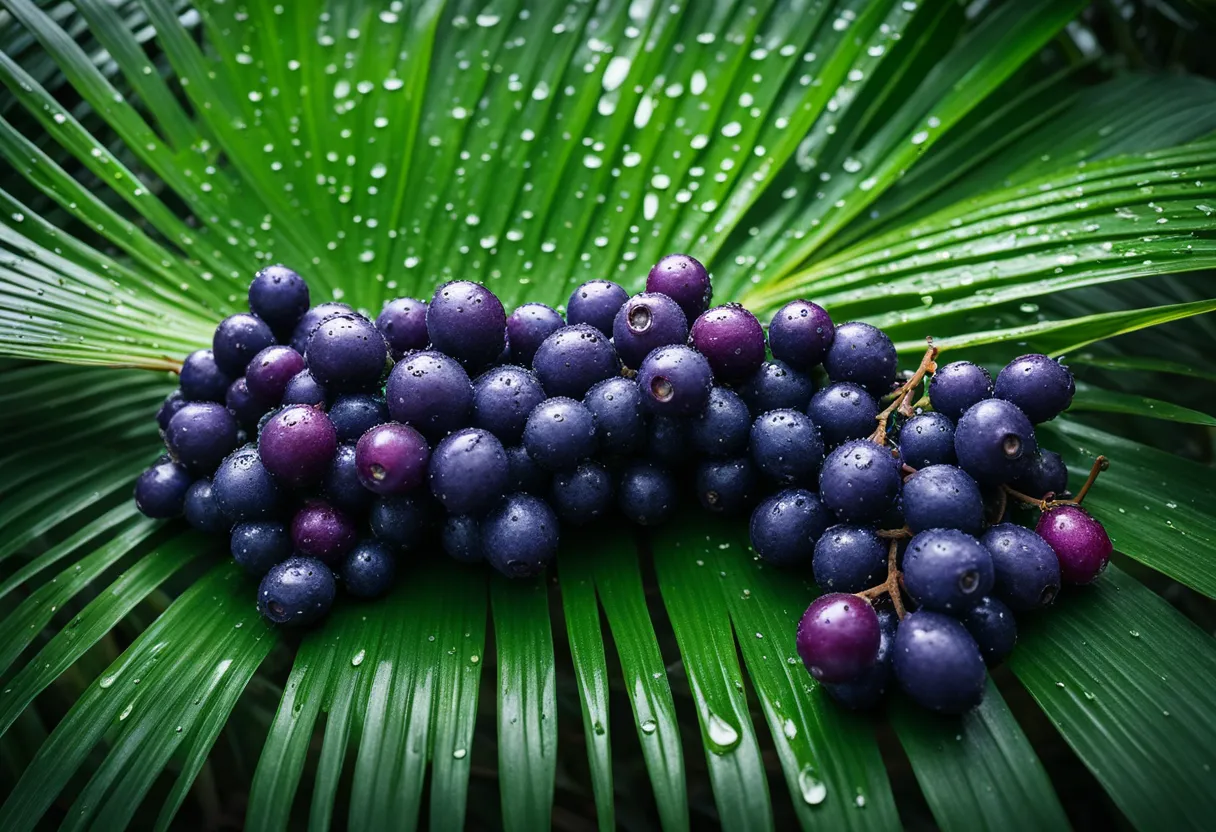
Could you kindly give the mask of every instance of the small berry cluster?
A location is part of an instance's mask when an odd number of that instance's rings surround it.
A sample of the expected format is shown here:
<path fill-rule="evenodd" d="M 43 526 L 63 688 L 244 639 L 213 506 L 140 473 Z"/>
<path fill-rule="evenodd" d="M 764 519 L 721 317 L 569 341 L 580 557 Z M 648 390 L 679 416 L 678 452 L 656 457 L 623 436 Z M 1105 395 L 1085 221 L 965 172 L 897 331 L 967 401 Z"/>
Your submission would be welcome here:
<path fill-rule="evenodd" d="M 711 307 L 712 288 L 704 266 L 688 255 L 669 255 L 649 272 L 645 292 L 632 296 L 612 281 L 590 280 L 572 293 L 565 313 L 535 302 L 507 314 L 489 288 L 462 280 L 440 285 L 429 302 L 405 298 L 389 301 L 374 322 L 341 302 L 310 306 L 309 288 L 296 272 L 278 265 L 259 271 L 249 290 L 249 312 L 226 317 L 217 327 L 211 349 L 192 352 L 157 417 L 169 454 L 138 478 L 135 497 L 140 510 L 152 517 L 184 516 L 198 530 L 228 534 L 234 560 L 259 579 L 258 608 L 271 622 L 309 625 L 329 612 L 339 586 L 355 597 L 375 597 L 390 588 L 400 559 L 422 552 L 434 538 L 458 562 L 486 562 L 508 577 L 537 576 L 556 558 L 560 525 L 584 525 L 617 511 L 635 525 L 655 526 L 672 516 L 683 483 L 690 482 L 705 509 L 723 515 L 751 513 L 751 539 L 758 556 L 778 566 L 811 565 L 827 594 L 813 604 L 799 626 L 798 648 L 812 674 L 846 705 L 877 702 L 892 672 L 915 699 L 940 710 L 956 710 L 977 700 L 985 656 L 998 660 L 1013 643 L 1012 612 L 1050 603 L 1061 580 L 1088 581 L 1104 566 L 1110 547 L 1100 526 L 1072 503 L 1053 500 L 1067 488 L 1061 457 L 1037 449 L 1032 423 L 1055 417 L 1072 399 L 1072 375 L 1044 355 L 1018 358 L 993 383 L 984 369 L 961 362 L 936 370 L 932 346 L 918 370 L 899 385 L 895 347 L 880 329 L 856 321 L 835 326 L 825 309 L 802 299 L 783 306 L 766 328 L 740 304 Z M 1002 521 L 1008 505 L 1027 500 L 1045 509 L 1038 534 Z M 931 412 L 918 413 L 911 396 L 932 370 Z M 981 539 L 991 494 L 1000 500 L 993 525 Z M 904 591 L 916 611 L 904 617 Z"/>

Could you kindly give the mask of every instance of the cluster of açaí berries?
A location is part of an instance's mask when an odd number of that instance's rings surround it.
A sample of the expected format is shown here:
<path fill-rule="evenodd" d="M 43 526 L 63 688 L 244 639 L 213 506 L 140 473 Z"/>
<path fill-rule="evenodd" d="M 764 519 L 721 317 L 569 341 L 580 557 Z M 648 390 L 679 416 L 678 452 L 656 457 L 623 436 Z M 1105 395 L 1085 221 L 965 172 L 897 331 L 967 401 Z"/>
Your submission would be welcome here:
<path fill-rule="evenodd" d="M 928 393 L 935 412 L 917 413 L 912 395 L 935 365 L 932 347 L 917 372 L 897 387 L 896 349 L 882 331 L 858 321 L 835 326 L 824 308 L 800 299 L 781 308 L 766 331 L 754 316 L 736 303 L 712 308 L 709 274 L 693 257 L 671 254 L 650 270 L 645 292 L 633 296 L 611 281 L 593 280 L 576 288 L 562 314 L 540 303 L 523 304 L 508 317 L 497 296 L 480 284 L 457 280 L 438 287 L 429 303 L 406 298 L 389 301 L 374 322 L 341 302 L 311 307 L 308 287 L 296 272 L 278 265 L 260 271 L 249 288 L 249 310 L 220 322 L 211 349 L 192 352 L 157 417 L 170 454 L 139 477 L 136 502 L 151 517 L 185 516 L 199 530 L 228 534 L 234 560 L 261 580 L 256 603 L 274 623 L 305 625 L 326 615 L 340 586 L 356 597 L 380 596 L 392 583 L 399 561 L 437 542 L 456 561 L 486 562 L 510 578 L 539 574 L 557 555 L 559 525 L 589 523 L 616 512 L 637 525 L 661 524 L 675 510 L 682 483 L 691 482 L 703 507 L 720 515 L 752 511 L 751 536 L 758 556 L 779 566 L 812 563 L 825 595 L 814 603 L 799 626 L 798 649 L 812 674 L 845 704 L 862 707 L 880 699 L 891 672 L 916 700 L 942 711 L 965 708 L 982 694 L 983 656 L 996 661 L 1013 645 L 1013 610 L 1050 604 L 1061 579 L 1092 580 L 1111 548 L 1100 526 L 1072 503 L 1051 500 L 1066 491 L 1066 472 L 1058 455 L 1037 450 L 1032 423 L 1055 417 L 1072 399 L 1072 376 L 1043 355 L 1018 358 L 993 382 L 980 366 L 956 362 L 933 374 Z M 983 534 L 986 511 L 1003 521 L 1009 496 L 1045 510 L 1037 533 L 1002 521 Z M 904 621 L 903 590 L 916 608 Z"/>

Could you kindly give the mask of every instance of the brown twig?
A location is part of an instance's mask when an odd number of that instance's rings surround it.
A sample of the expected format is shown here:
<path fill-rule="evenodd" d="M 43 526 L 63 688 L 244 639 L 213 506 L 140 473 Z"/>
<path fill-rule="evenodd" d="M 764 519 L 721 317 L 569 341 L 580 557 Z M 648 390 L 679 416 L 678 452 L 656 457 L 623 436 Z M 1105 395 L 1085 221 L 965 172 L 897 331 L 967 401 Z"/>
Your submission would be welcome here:
<path fill-rule="evenodd" d="M 1038 507 L 1040 511 L 1046 511 L 1054 507 L 1064 505 L 1080 505 L 1102 471 L 1109 469 L 1109 460 L 1104 456 L 1100 455 L 1095 459 L 1085 482 L 1075 497 L 1060 500 L 1054 499 L 1054 494 L 1050 493 L 1041 498 L 1036 498 L 1018 491 L 1007 485 L 1001 485 L 1001 491 L 1003 498 L 1011 498 L 1019 502 Z M 1004 510 L 1002 506 L 1002 515 Z"/>
<path fill-rule="evenodd" d="M 904 539 L 908 539 L 913 536 L 911 530 L 906 526 L 900 529 L 888 530 L 878 530 L 876 533 L 879 538 L 897 540 Z"/>
<path fill-rule="evenodd" d="M 902 620 L 906 613 L 901 594 L 902 576 L 897 567 L 898 539 L 891 539 L 889 544 L 887 565 L 888 571 L 886 580 L 881 584 L 855 594 L 870 601 L 885 594 L 890 597 L 898 617 Z M 883 536 L 882 532 L 878 533 Z"/>
<path fill-rule="evenodd" d="M 906 418 L 914 415 L 913 407 L 910 401 L 910 394 L 919 387 L 926 374 L 936 371 L 936 357 L 939 350 L 928 338 L 928 347 L 918 368 L 910 378 L 896 390 L 889 404 L 876 418 L 878 425 L 869 439 L 877 444 L 886 445 L 889 418 L 897 411 Z"/>

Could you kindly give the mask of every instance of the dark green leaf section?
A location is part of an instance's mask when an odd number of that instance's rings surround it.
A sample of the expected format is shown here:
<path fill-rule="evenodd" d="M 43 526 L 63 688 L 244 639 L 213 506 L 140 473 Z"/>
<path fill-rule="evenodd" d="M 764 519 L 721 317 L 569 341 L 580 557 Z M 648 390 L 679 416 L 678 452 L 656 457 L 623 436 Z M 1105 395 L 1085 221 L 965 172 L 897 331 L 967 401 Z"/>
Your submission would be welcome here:
<path fill-rule="evenodd" d="M 1085 507 L 1103 523 L 1117 550 L 1211 597 L 1216 597 L 1216 560 L 1208 555 L 1216 544 L 1216 512 L 1210 500 L 1212 476 L 1210 468 L 1097 429 L 1063 418 L 1039 427 L 1045 445 L 1060 452 L 1069 466 L 1073 488 L 1079 487 L 1097 455 L 1107 455 L 1111 464 L 1085 499 Z"/>
<path fill-rule="evenodd" d="M 1216 381 L 1216 373 L 1201 366 L 1194 366 L 1164 359 L 1130 355 L 1117 356 L 1099 355 L 1087 352 L 1068 356 L 1067 363 L 1071 365 L 1090 366 L 1112 371 L 1129 371 L 1177 375 L 1210 381 Z"/>
<path fill-rule="evenodd" d="M 1102 388 L 1078 381 L 1075 395 L 1069 410 L 1129 414 L 1168 421 L 1216 427 L 1216 417 L 1196 410 L 1165 401 Z"/>
<path fill-rule="evenodd" d="M 1092 586 L 1067 590 L 1050 612 L 1021 620 L 1020 645 L 1009 660 L 1012 668 L 1060 732 L 1134 826 L 1143 829 L 1205 829 L 1216 814 L 1216 789 L 1212 789 L 1216 760 L 1216 654 L 1212 640 L 1160 598 L 1114 566 Z"/>
<path fill-rule="evenodd" d="M 945 832 L 970 832 L 974 830 L 1067 830 L 1070 826 L 1051 784 L 1035 752 L 994 685 L 989 681 L 983 704 L 961 717 L 940 716 L 925 711 L 901 696 L 892 697 L 889 713 L 893 724 L 936 821 Z"/>

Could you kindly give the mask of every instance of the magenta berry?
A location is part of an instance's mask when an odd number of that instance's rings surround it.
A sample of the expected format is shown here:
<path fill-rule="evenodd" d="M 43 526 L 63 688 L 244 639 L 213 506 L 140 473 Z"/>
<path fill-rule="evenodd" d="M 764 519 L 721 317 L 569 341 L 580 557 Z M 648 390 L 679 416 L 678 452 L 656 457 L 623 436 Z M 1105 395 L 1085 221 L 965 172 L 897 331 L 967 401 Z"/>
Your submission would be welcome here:
<path fill-rule="evenodd" d="M 662 293 L 673 299 L 681 308 L 689 321 L 694 320 L 708 308 L 712 297 L 710 276 L 702 263 L 687 254 L 671 254 L 662 258 L 649 272 L 646 284 L 646 293 Z"/>
<path fill-rule="evenodd" d="M 873 665 L 876 660 L 881 638 L 881 630 L 878 616 L 866 600 L 857 596 L 843 593 L 829 593 L 815 600 L 808 608 L 799 622 L 795 647 L 811 675 L 820 682 L 837 683 L 852 681 Z"/>
<path fill-rule="evenodd" d="M 429 447 L 424 437 L 413 427 L 397 423 L 387 423 L 370 428 L 357 442 L 355 459 L 360 482 L 370 491 L 383 495 L 404 493 L 417 488 L 425 482 L 430 453 Z"/>
<path fill-rule="evenodd" d="M 1051 547 L 1059 559 L 1061 576 L 1065 582 L 1075 584 L 1088 584 L 1097 578 L 1108 565 L 1113 546 L 1103 526 L 1083 509 L 1076 505 L 1066 504 L 1053 507 L 1042 513 L 1036 526 L 1036 531 Z"/>
<path fill-rule="evenodd" d="M 774 314 L 769 327 L 769 344 L 774 357 L 800 372 L 808 372 L 823 361 L 834 338 L 835 328 L 830 315 L 821 306 L 806 300 L 796 300 L 788 303 Z"/>
<path fill-rule="evenodd" d="M 765 336 L 762 326 L 753 314 L 739 304 L 728 304 L 707 311 L 695 320 L 690 331 L 690 344 L 705 356 L 718 379 L 728 382 L 740 382 L 746 380 L 758 371 L 765 358 Z"/>
<path fill-rule="evenodd" d="M 264 424 L 258 439 L 258 451 L 267 470 L 278 479 L 291 487 L 305 487 L 319 483 L 326 473 L 337 447 L 337 432 L 329 417 L 320 409 L 307 405 L 292 405 L 282 409 Z"/>

